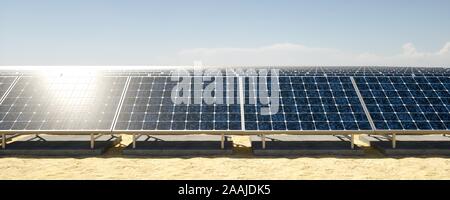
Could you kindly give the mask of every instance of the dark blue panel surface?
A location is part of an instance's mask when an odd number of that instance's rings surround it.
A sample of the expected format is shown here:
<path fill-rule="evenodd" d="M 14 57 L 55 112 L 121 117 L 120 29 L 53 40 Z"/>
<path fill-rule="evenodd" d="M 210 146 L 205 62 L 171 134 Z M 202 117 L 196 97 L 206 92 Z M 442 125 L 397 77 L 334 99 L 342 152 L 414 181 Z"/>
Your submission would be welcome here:
<path fill-rule="evenodd" d="M 256 96 L 257 104 L 251 105 L 250 92 L 249 88 L 257 88 L 257 81 L 248 78 L 245 83 L 245 97 L 245 125 L 247 130 L 370 130 L 371 128 L 349 77 L 303 77 L 285 76 L 279 77 L 280 87 L 280 96 L 279 100 L 280 104 L 279 112 L 271 115 L 260 115 L 262 105 Z"/>
<path fill-rule="evenodd" d="M 175 104 L 172 98 L 172 92 L 179 82 L 171 80 L 171 77 L 132 77 L 114 130 L 241 130 L 241 120 L 239 101 L 237 95 L 234 96 L 235 104 L 226 104 L 226 99 L 222 105 L 215 103 L 211 104 L 207 104 L 201 99 L 201 104 L 194 104 L 193 93 L 191 93 L 191 104 Z M 204 89 L 209 82 L 202 82 L 201 89 Z M 191 87 L 194 91 L 194 84 L 192 81 Z M 238 89 L 235 83 L 233 90 Z M 226 88 L 226 82 L 223 87 Z"/>
<path fill-rule="evenodd" d="M 355 77 L 356 82 L 367 107 L 377 129 L 396 130 L 446 130 L 450 129 L 450 114 L 449 116 L 450 100 L 449 85 L 446 84 L 450 82 L 449 77 L 433 77 L 423 76 L 419 77 L 399 76 L 393 77 Z"/>

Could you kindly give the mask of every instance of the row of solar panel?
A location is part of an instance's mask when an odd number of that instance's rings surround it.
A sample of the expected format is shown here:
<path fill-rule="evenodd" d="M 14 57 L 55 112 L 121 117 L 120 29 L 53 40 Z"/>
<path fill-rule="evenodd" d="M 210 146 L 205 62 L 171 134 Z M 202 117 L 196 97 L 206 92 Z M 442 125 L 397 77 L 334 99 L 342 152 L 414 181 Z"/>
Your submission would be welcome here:
<path fill-rule="evenodd" d="M 0 105 L 0 130 L 109 130 L 113 127 L 117 130 L 283 130 L 371 130 L 372 128 L 350 77 L 280 77 L 280 92 L 278 113 L 271 115 L 262 115 L 261 110 L 265 105 L 258 101 L 258 96 L 251 96 L 251 88 L 256 88 L 257 84 L 248 79 L 244 81 L 244 98 L 243 114 L 239 104 L 208 104 L 201 100 L 201 104 L 175 105 L 171 98 L 173 88 L 177 85 L 168 78 L 91 76 L 73 79 L 62 76 L 55 77 L 27 76 L 18 77 L 4 76 L 0 78 L 0 93 L 2 97 Z M 387 130 L 450 130 L 450 107 L 449 78 L 445 77 L 354 77 L 355 82 L 373 121 L 376 129 Z M 232 98 L 236 103 L 241 102 L 237 91 Z M 241 126 L 241 117 L 244 118 L 245 127 Z M 304 86 L 304 89 L 298 89 L 299 85 Z M 232 88 L 237 90 L 237 83 Z M 428 86 L 429 90 L 421 89 Z M 253 106 L 250 102 L 257 102 Z"/>
<path fill-rule="evenodd" d="M 214 68 L 221 71 L 222 74 L 228 74 L 233 76 L 237 74 L 244 76 L 247 74 L 242 74 L 238 71 L 245 71 L 249 69 L 253 70 L 264 69 L 279 69 L 279 76 L 315 76 L 319 77 L 332 76 L 362 76 L 366 77 L 375 76 L 381 77 L 402 76 L 425 76 L 429 77 L 433 76 L 446 77 L 450 76 L 450 68 L 438 67 L 369 67 L 365 66 L 341 67 L 329 67 L 324 66 L 320 67 L 258 67 L 250 68 L 246 67 L 240 68 L 230 68 L 226 69 Z M 137 70 L 120 70 L 102 71 L 105 75 L 112 76 L 171 76 L 178 71 L 177 67 L 172 69 L 144 70 L 143 69 Z M 1 75 L 9 75 L 13 76 L 24 75 L 33 75 L 34 71 L 17 71 L 11 70 L 7 71 L 3 70 Z"/>

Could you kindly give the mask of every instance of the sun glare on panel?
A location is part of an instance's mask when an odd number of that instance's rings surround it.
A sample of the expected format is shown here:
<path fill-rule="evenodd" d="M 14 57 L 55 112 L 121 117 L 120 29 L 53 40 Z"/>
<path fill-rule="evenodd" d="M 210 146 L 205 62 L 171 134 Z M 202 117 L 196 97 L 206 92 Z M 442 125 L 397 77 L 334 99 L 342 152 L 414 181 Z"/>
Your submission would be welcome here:
<path fill-rule="evenodd" d="M 97 77 L 98 73 L 96 71 L 78 70 L 52 70 L 50 71 L 42 71 L 40 72 L 44 78 L 45 85 L 48 85 L 48 98 L 52 98 L 51 99 L 53 106 L 58 107 L 63 106 L 65 110 L 78 106 L 85 107 L 85 105 L 88 105 L 94 101 L 94 97 L 97 89 Z"/>

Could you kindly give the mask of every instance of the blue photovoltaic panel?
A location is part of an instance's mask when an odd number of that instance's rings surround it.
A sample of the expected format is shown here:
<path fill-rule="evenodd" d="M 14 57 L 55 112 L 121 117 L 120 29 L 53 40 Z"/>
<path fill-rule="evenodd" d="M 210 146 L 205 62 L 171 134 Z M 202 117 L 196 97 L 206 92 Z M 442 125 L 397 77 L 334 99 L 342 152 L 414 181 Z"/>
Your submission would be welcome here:
<path fill-rule="evenodd" d="M 256 89 L 257 81 L 247 78 L 245 86 L 245 126 L 246 130 L 370 130 L 371 128 L 360 102 L 349 77 L 306 77 L 284 76 L 279 78 L 280 88 L 280 102 L 281 106 L 277 114 L 269 115 L 260 115 L 261 106 L 264 106 L 259 103 L 254 105 L 249 104 L 251 96 L 249 92 L 256 93 L 250 90 L 251 85 Z M 252 96 L 258 98 L 256 94 Z M 254 99 L 258 102 L 260 100 Z"/>
<path fill-rule="evenodd" d="M 449 91 L 450 87 L 450 77 L 424 77 L 405 76 L 403 77 L 398 76 L 396 77 L 354 77 L 356 82 L 376 128 L 386 130 L 446 130 L 450 129 L 450 95 Z"/>
<path fill-rule="evenodd" d="M 175 104 L 171 97 L 172 90 L 177 87 L 178 81 L 171 81 L 171 77 L 164 77 L 132 77 L 115 127 L 115 130 L 241 130 L 240 109 L 239 104 L 206 104 L 201 98 L 201 103 L 197 104 L 193 99 L 194 96 L 191 90 L 191 100 L 190 104 Z M 202 82 L 200 87 L 204 89 L 206 85 L 212 82 Z M 191 85 L 192 90 L 195 90 L 194 83 L 192 80 Z M 237 85 L 234 79 L 234 91 L 236 91 Z M 239 102 L 235 92 L 235 102 Z"/>
<path fill-rule="evenodd" d="M 351 76 L 394 76 L 450 76 L 450 71 L 448 68 L 430 67 L 279 67 L 274 69 L 280 69 L 279 76 L 346 76 L 350 77 Z"/>
<path fill-rule="evenodd" d="M 250 92 L 250 85 L 257 86 L 256 82 L 250 82 L 245 73 L 239 73 L 250 68 L 220 69 L 220 73 L 224 75 L 228 72 L 234 77 L 232 88 L 234 103 L 206 104 L 201 97 L 201 104 L 194 104 L 192 95 L 190 104 L 175 105 L 171 98 L 172 91 L 178 82 L 169 80 L 175 71 L 171 69 L 153 70 L 115 70 L 101 72 L 106 76 L 54 77 L 40 76 L 33 72 L 0 71 L 0 96 L 4 97 L 3 102 L 0 106 L 0 130 L 109 130 L 115 121 L 115 130 L 243 130 L 330 130 L 371 130 L 370 126 L 350 78 L 354 78 L 376 128 L 380 130 L 450 130 L 450 72 L 449 68 L 401 67 L 357 67 L 269 67 L 253 68 L 253 70 L 264 69 L 279 69 L 280 93 L 279 101 L 280 105 L 278 113 L 271 115 L 260 115 L 261 108 L 266 106 L 256 99 L 257 104 L 250 104 Z M 239 86 L 236 75 L 244 76 L 244 114 L 240 109 Z M 119 114 L 116 116 L 122 93 L 127 88 Z M 213 81 L 201 81 L 201 92 Z M 230 95 L 225 81 L 223 87 L 224 96 Z M 245 127 L 241 127 L 241 114 L 243 114 Z M 198 89 L 192 81 L 192 90 Z M 128 76 L 130 81 L 128 88 L 126 84 Z M 6 96 L 8 88 L 12 89 Z"/>
<path fill-rule="evenodd" d="M 112 126 L 114 118 L 127 77 L 116 78 L 112 77 L 90 76 L 70 76 L 63 75 L 54 77 L 52 76 L 37 76 L 20 77 L 17 82 L 1 104 L 0 107 L 0 130 L 110 130 Z"/>

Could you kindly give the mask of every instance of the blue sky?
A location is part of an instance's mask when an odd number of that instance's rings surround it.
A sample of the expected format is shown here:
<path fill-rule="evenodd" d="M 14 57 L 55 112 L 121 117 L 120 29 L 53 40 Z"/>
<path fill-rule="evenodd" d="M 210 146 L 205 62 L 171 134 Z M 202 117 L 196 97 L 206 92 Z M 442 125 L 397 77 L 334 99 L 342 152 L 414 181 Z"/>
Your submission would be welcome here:
<path fill-rule="evenodd" d="M 41 0 L 0 0 L 0 65 L 190 65 L 195 60 L 199 60 L 208 65 L 260 65 L 264 64 L 315 65 L 372 65 L 450 65 L 450 1 L 446 0 L 370 0 L 321 0 L 317 1 L 259 0 L 162 0 L 158 1 L 146 0 L 79 0 L 75 1 Z"/>

